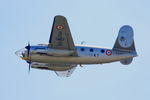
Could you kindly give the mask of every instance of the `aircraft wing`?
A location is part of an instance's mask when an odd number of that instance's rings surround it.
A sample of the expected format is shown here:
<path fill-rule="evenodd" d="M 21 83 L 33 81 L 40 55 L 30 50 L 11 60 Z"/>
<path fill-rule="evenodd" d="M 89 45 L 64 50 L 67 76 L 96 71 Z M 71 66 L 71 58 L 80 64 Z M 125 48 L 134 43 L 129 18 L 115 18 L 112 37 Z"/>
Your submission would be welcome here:
<path fill-rule="evenodd" d="M 71 34 L 68 23 L 67 24 L 67 19 L 63 16 L 55 16 L 53 23 L 52 29 L 49 41 L 49 48 L 64 50 L 71 50 L 75 51 L 75 54 L 74 55 L 78 54 L 76 52 L 75 46 L 71 35 Z"/>
<path fill-rule="evenodd" d="M 56 76 L 64 77 L 68 77 L 72 74 L 76 67 L 70 69 L 69 70 L 63 71 L 56 71 L 54 72 L 58 75 Z"/>

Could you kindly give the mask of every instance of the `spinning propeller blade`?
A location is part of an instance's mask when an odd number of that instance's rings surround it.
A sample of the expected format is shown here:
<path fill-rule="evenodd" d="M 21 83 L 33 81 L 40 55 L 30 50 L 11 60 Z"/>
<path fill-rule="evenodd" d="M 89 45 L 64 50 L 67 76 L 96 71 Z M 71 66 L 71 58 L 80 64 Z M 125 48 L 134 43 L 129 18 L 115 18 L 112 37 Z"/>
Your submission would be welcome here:
<path fill-rule="evenodd" d="M 29 64 L 29 68 L 28 73 L 30 73 L 31 64 L 31 60 L 30 51 L 30 43 L 28 41 L 28 45 L 25 47 L 27 50 L 27 57 L 30 59 L 26 62 Z"/>
<path fill-rule="evenodd" d="M 27 49 L 27 57 L 31 56 L 29 55 L 30 53 L 30 43 L 28 41 L 28 46 L 24 47 Z"/>
<path fill-rule="evenodd" d="M 29 74 L 30 74 L 31 63 L 29 63 L 28 75 Z"/>

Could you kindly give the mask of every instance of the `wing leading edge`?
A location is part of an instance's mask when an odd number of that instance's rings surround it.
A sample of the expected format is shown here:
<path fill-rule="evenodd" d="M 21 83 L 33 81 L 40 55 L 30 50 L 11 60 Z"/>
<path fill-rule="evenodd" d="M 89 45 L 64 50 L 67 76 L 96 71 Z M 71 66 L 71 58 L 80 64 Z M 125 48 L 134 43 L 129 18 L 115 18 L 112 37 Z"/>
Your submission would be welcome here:
<path fill-rule="evenodd" d="M 71 34 L 68 23 L 67 24 L 67 19 L 63 16 L 55 16 L 53 23 L 52 29 L 49 41 L 49 48 L 57 49 L 62 50 L 73 50 L 74 52 L 74 56 L 77 55 L 75 47 Z"/>

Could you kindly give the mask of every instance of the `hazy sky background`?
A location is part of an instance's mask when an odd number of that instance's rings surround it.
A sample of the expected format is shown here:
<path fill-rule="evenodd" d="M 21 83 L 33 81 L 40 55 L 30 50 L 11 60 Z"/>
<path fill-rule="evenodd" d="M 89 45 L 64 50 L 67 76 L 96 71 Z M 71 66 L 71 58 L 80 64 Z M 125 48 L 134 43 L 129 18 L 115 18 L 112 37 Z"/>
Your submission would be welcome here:
<path fill-rule="evenodd" d="M 0 61 L 1 59 L 0 80 L 0 100 L 150 100 L 150 30 L 150 0 L 0 0 L 0 37 L 1 48 L 0 50 L 1 54 Z M 118 62 L 109 64 L 99 65 L 86 65 L 82 68 L 78 66 L 70 78 L 65 78 L 57 77 L 54 72 L 34 69 L 31 69 L 30 75 L 28 75 L 28 64 L 24 61 L 17 57 L 14 53 L 17 50 L 22 48 L 26 46 L 28 41 L 30 40 L 31 44 L 46 43 L 48 42 L 52 25 L 53 19 L 55 15 L 64 15 L 68 20 L 74 41 L 75 43 L 79 44 L 83 41 L 85 41 L 85 44 L 94 45 L 104 46 L 109 47 L 113 47 L 115 41 L 120 27 L 125 24 L 130 25 L 134 28 L 134 35 L 137 51 L 139 56 L 134 59 L 133 63 L 127 66 L 122 65 Z"/>

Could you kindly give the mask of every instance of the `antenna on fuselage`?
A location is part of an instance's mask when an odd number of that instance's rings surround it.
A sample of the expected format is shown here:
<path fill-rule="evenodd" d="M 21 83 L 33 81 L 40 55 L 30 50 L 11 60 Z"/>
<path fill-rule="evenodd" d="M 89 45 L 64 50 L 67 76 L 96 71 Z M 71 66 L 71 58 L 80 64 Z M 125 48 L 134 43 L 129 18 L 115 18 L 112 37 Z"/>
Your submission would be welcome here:
<path fill-rule="evenodd" d="M 82 45 L 86 42 L 84 41 L 82 41 L 81 44 Z"/>

